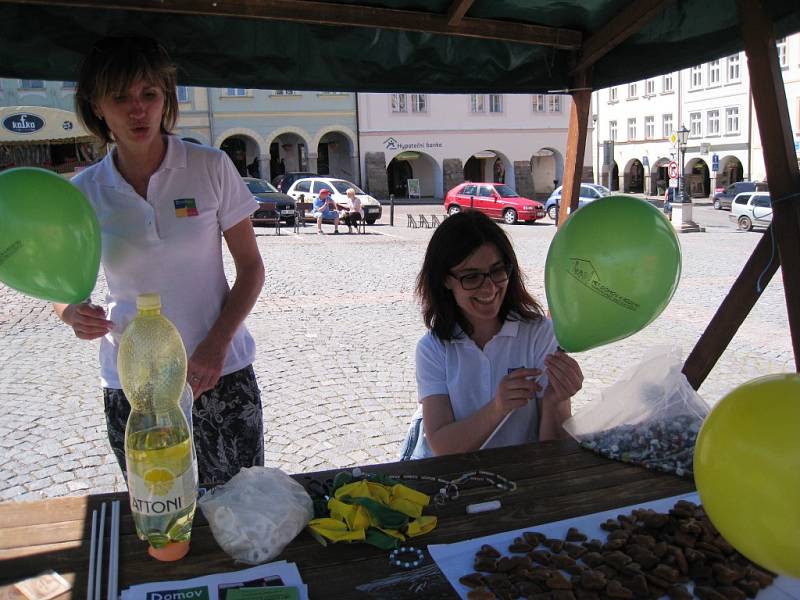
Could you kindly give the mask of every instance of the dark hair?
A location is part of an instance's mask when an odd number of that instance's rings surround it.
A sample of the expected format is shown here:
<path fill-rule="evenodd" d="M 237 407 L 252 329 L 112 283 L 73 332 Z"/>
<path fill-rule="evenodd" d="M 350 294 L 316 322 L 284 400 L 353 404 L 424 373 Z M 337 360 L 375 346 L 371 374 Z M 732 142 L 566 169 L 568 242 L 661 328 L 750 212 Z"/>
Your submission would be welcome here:
<path fill-rule="evenodd" d="M 443 284 L 452 268 L 466 259 L 485 243 L 493 244 L 500 253 L 505 264 L 511 268 L 505 296 L 498 315 L 500 320 L 513 319 L 539 320 L 545 315 L 542 307 L 526 290 L 515 252 L 509 239 L 501 227 L 481 212 L 470 210 L 448 217 L 435 231 L 428 245 L 422 268 L 417 278 L 415 292 L 421 303 L 424 322 L 441 340 L 453 339 L 456 324 L 468 335 L 472 334 L 473 328 L 456 303 L 452 292 Z"/>
<path fill-rule="evenodd" d="M 165 106 L 161 124 L 162 133 L 172 132 L 178 117 L 178 112 L 176 67 L 163 46 L 151 38 L 136 36 L 126 37 L 107 37 L 96 42 L 81 64 L 75 98 L 76 113 L 86 129 L 107 143 L 113 142 L 112 135 L 105 121 L 97 116 L 95 108 L 101 99 L 108 95 L 122 92 L 139 79 L 143 79 L 160 88 L 164 94 Z"/>

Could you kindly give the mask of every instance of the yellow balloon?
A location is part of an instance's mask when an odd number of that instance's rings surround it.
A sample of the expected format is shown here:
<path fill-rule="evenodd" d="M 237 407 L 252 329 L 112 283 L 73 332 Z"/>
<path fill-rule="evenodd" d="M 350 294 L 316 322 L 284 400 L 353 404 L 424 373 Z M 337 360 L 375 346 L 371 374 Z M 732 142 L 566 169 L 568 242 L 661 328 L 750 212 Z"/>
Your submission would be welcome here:
<path fill-rule="evenodd" d="M 695 482 L 703 505 L 712 522 L 726 540 L 750 560 L 774 572 L 800 578 L 800 374 L 779 374 L 758 378 L 738 387 L 721 400 L 713 409 L 702 426 L 697 439 L 694 457 Z"/>

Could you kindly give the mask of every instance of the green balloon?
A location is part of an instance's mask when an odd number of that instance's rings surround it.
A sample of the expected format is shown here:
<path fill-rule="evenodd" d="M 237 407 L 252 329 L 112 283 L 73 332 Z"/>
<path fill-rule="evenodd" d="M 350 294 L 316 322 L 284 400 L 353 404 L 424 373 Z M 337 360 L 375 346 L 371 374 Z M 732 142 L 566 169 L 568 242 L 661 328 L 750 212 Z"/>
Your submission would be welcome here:
<path fill-rule="evenodd" d="M 545 269 L 545 289 L 556 337 L 560 346 L 568 351 L 577 352 L 603 345 L 632 335 L 653 321 L 666 307 L 677 288 L 681 267 L 680 245 L 672 225 L 659 210 L 647 202 L 631 196 L 609 196 L 589 204 L 572 214 L 556 234 L 549 248 Z"/>
<path fill-rule="evenodd" d="M 94 210 L 80 190 L 64 178 L 50 171 L 37 168 L 21 167 L 0 172 L 0 281 L 24 294 L 46 300 L 64 303 L 76 303 L 88 298 L 96 282 L 99 267 L 101 246 L 99 225 Z"/>

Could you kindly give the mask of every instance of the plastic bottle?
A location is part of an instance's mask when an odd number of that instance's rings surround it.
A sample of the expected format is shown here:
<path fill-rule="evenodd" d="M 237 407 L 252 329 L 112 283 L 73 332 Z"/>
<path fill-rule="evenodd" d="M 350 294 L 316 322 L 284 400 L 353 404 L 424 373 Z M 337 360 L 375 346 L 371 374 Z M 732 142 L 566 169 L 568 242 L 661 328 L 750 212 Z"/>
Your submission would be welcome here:
<path fill-rule="evenodd" d="M 137 297 L 138 314 L 126 328 L 121 338 L 117 364 L 121 383 L 132 409 L 126 426 L 125 443 L 127 478 L 132 512 L 138 536 L 149 543 L 149 554 L 160 560 L 178 560 L 188 552 L 192 521 L 196 506 L 198 482 L 196 461 L 190 428 L 179 403 L 186 384 L 186 353 L 180 335 L 172 323 L 160 314 L 160 295 L 144 294 Z"/>

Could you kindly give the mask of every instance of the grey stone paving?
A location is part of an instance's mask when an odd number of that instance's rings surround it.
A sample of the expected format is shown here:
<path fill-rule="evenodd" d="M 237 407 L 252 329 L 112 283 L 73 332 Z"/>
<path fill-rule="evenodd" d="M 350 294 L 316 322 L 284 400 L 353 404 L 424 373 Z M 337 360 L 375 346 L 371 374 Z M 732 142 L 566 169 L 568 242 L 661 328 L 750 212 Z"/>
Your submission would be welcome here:
<path fill-rule="evenodd" d="M 415 405 L 414 348 L 424 329 L 411 291 L 431 230 L 406 228 L 406 212 L 430 214 L 441 210 L 438 206 L 396 208 L 395 228 L 388 226 L 388 215 L 365 236 L 317 236 L 311 225 L 295 236 L 289 227 L 280 238 L 269 228 L 258 229 L 258 240 L 267 268 L 267 284 L 247 323 L 258 344 L 257 368 L 265 409 L 267 463 L 293 473 L 394 460 Z M 78 340 L 53 314 L 49 305 L 0 286 L 0 501 L 31 499 L 124 489 L 123 481 L 106 441 L 97 363 L 98 343 Z M 654 345 L 675 344 L 688 354 L 759 239 L 759 234 L 738 232 L 726 224 L 727 214 L 696 207 L 696 220 L 709 222 L 707 233 L 681 235 L 684 263 L 681 283 L 671 304 L 654 323 L 631 338 L 577 355 L 587 379 L 573 406 L 577 409 L 596 401 L 600 391 L 615 382 L 626 367 L 637 362 Z M 778 273 L 699 392 L 712 405 L 736 385 L 761 374 L 794 370 L 781 279 Z M 555 228 L 549 223 L 508 227 L 533 292 L 543 300 L 543 263 Z M 102 302 L 105 283 L 100 279 L 93 300 Z M 328 316 L 321 320 L 314 316 L 322 312 Z"/>

